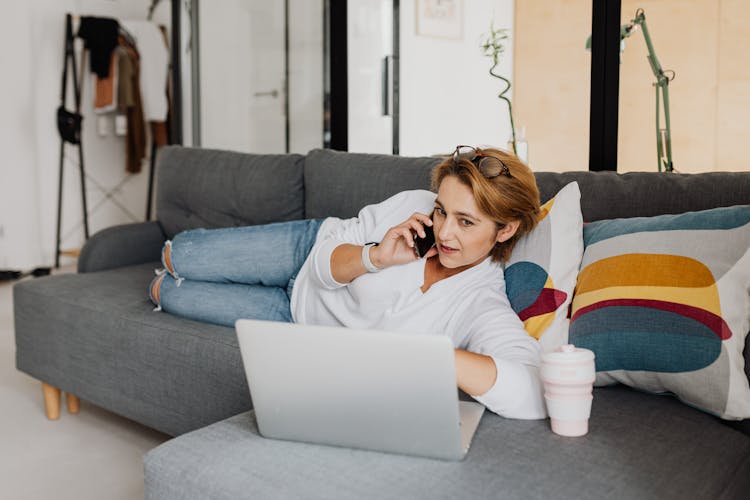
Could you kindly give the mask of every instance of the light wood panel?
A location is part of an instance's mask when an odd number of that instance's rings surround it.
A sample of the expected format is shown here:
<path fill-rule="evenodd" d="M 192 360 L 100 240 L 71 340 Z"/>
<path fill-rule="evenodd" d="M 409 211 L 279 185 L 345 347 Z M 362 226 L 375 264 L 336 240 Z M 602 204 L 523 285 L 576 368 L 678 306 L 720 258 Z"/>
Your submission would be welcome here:
<path fill-rule="evenodd" d="M 717 163 L 723 170 L 738 171 L 750 169 L 750 163 L 747 159 L 747 148 L 750 134 L 750 57 L 747 52 L 750 41 L 750 4 L 745 0 L 722 0 L 719 21 L 719 44 L 721 48 L 719 55 L 718 76 L 720 84 L 718 88 L 717 103 L 718 116 L 716 132 L 716 147 Z"/>
<path fill-rule="evenodd" d="M 716 156 L 715 130 L 717 114 L 718 26 L 719 2 L 712 0 L 692 0 L 688 2 L 673 0 L 652 1 L 645 4 L 640 0 L 622 0 L 622 24 L 628 23 L 635 15 L 636 10 L 643 6 L 654 49 L 663 68 L 674 70 L 677 78 L 669 84 L 673 159 L 675 168 L 680 172 L 712 171 Z M 647 58 L 648 52 L 643 34 L 638 31 L 625 40 L 626 48 L 622 54 L 620 70 L 620 103 L 618 129 L 618 170 L 623 172 L 632 171 L 657 171 L 655 120 L 655 79 Z"/>
<path fill-rule="evenodd" d="M 515 2 L 514 57 L 514 109 L 517 131 L 526 126 L 530 166 L 535 170 L 558 171 L 588 169 L 588 147 L 590 84 L 590 53 L 585 50 L 585 40 L 591 25 L 591 3 L 578 0 L 523 0 Z"/>
<path fill-rule="evenodd" d="M 664 69 L 676 70 L 676 79 L 669 85 L 672 128 L 672 149 L 675 168 L 683 172 L 694 172 L 750 169 L 743 150 L 750 132 L 750 57 L 744 54 L 750 40 L 750 3 L 743 0 L 650 0 L 622 0 L 622 24 L 634 17 L 637 8 L 643 7 L 656 53 Z M 586 170 L 588 166 L 590 55 L 583 48 L 591 27 L 591 2 L 578 0 L 522 0 L 515 3 L 514 106 L 518 126 L 526 124 L 532 169 L 549 171 Z M 654 77 L 646 57 L 648 52 L 642 33 L 634 33 L 627 41 L 621 64 L 618 159 L 619 171 L 656 171 L 655 100 Z"/>

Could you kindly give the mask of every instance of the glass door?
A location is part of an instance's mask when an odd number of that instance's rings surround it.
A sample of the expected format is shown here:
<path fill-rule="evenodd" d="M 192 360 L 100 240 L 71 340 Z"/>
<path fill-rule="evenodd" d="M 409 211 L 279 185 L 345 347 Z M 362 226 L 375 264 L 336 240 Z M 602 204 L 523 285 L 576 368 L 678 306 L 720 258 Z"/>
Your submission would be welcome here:
<path fill-rule="evenodd" d="M 276 1 L 254 0 L 223 0 L 222 2 L 202 3 L 199 14 L 199 90 L 199 102 L 200 146 L 256 153 L 306 152 L 323 144 L 323 68 L 323 0 L 294 0 Z"/>

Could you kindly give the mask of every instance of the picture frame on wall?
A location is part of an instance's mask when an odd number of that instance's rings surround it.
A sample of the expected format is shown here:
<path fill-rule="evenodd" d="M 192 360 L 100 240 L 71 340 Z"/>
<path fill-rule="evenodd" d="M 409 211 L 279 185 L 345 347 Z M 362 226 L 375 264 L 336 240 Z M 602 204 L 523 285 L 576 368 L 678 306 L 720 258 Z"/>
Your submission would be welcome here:
<path fill-rule="evenodd" d="M 417 0 L 416 5 L 416 34 L 420 36 L 425 36 L 458 40 L 462 39 L 463 35 L 463 0 Z"/>

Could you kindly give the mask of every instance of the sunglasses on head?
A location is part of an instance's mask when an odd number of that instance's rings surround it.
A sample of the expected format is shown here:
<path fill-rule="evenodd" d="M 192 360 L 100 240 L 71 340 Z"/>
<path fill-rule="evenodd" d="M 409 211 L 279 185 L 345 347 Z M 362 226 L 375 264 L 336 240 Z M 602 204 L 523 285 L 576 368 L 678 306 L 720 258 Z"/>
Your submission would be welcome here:
<path fill-rule="evenodd" d="M 510 171 L 506 164 L 501 160 L 493 156 L 488 156 L 483 154 L 475 147 L 464 145 L 458 145 L 454 151 L 452 158 L 455 165 L 461 160 L 467 160 L 473 163 L 479 170 L 485 178 L 490 179 L 503 175 L 512 178 Z"/>

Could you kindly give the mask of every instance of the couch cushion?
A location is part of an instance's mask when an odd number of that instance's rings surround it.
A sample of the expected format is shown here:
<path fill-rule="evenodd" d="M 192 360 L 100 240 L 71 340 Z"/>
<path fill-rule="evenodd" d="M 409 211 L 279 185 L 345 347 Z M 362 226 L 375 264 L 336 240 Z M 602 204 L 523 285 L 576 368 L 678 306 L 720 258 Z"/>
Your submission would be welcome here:
<path fill-rule="evenodd" d="M 750 387 L 744 370 L 745 364 L 742 354 L 750 321 L 750 206 L 736 206 L 675 215 L 598 221 L 584 227 L 585 249 L 572 309 L 570 342 L 596 353 L 597 384 L 620 382 L 653 392 L 671 391 L 687 403 L 729 419 L 750 418 Z"/>
<path fill-rule="evenodd" d="M 146 290 L 158 263 L 148 264 L 92 273 L 59 275 L 22 281 L 14 286 L 16 345 L 16 360 L 18 369 L 104 408 L 171 435 L 175 435 L 204 426 L 252 408 L 234 329 L 187 320 L 162 312 L 154 312 Z"/>
<path fill-rule="evenodd" d="M 483 499 L 570 498 L 598 500 L 604 498 L 673 499 L 739 499 L 750 490 L 750 438 L 722 424 L 713 417 L 684 406 L 672 397 L 646 395 L 623 387 L 595 389 L 589 434 L 579 438 L 564 438 L 551 433 L 548 420 L 528 421 L 506 419 L 485 412 L 465 461 L 451 462 L 260 438 L 252 411 L 169 441 L 145 455 L 145 498 L 165 500 L 259 498 L 416 498 L 472 498 Z"/>
<path fill-rule="evenodd" d="M 441 158 L 411 158 L 387 155 L 348 153 L 318 149 L 310 152 L 305 159 L 305 218 L 316 218 L 334 216 L 344 218 L 355 217 L 363 206 L 380 202 L 401 191 L 415 189 L 429 189 L 432 168 L 440 162 Z"/>
<path fill-rule="evenodd" d="M 168 238 L 183 230 L 200 227 L 209 228 L 251 225 L 298 219 L 304 216 L 303 156 L 294 154 L 284 155 L 271 155 L 249 154 L 198 148 L 167 147 L 160 150 L 157 165 L 157 216 Z"/>
<path fill-rule="evenodd" d="M 696 174 L 685 174 L 650 172 L 636 172 L 628 173 L 576 171 L 563 173 L 537 172 L 536 177 L 542 201 L 549 199 L 569 182 L 578 181 L 581 192 L 581 202 L 584 221 L 588 222 L 605 219 L 673 214 L 741 204 L 746 204 L 750 198 L 750 174 L 746 172 L 716 172 Z"/>

